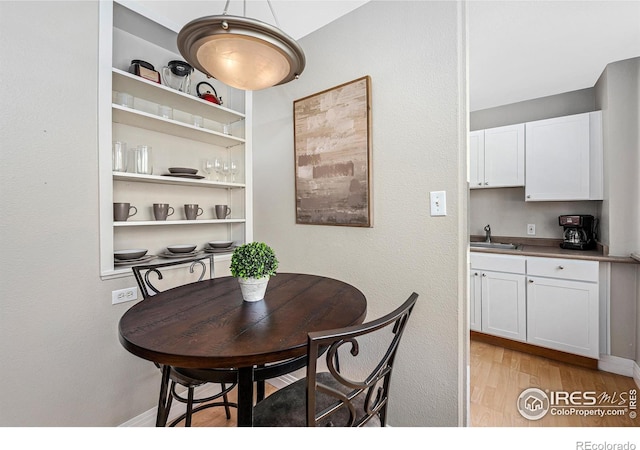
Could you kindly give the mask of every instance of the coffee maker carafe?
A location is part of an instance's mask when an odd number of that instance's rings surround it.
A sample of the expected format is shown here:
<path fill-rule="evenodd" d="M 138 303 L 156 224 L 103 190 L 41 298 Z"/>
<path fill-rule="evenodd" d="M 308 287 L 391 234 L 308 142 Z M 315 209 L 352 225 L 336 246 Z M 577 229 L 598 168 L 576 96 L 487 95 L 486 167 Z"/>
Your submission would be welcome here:
<path fill-rule="evenodd" d="M 564 227 L 563 240 L 559 247 L 566 249 L 585 250 L 596 248 L 596 243 L 597 219 L 590 215 L 563 215 L 559 217 L 559 225 Z"/>
<path fill-rule="evenodd" d="M 185 62 L 175 60 L 169 62 L 167 66 L 163 67 L 162 74 L 163 83 L 168 86 L 181 92 L 189 93 L 191 80 L 191 74 L 194 70 L 192 66 Z"/>

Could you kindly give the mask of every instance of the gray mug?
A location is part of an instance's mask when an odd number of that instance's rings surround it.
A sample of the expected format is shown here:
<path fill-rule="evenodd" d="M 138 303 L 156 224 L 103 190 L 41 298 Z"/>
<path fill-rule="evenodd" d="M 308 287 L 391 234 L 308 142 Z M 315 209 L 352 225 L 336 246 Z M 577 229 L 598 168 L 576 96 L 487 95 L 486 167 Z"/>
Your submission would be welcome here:
<path fill-rule="evenodd" d="M 199 208 L 199 204 L 185 204 L 184 206 L 184 210 L 185 216 L 187 220 L 194 220 L 203 213 L 203 209 Z"/>
<path fill-rule="evenodd" d="M 135 206 L 131 206 L 130 203 L 113 203 L 113 207 L 114 221 L 127 221 L 128 218 L 135 215 L 137 213 L 137 209 Z"/>
<path fill-rule="evenodd" d="M 231 213 L 231 209 L 226 205 L 215 205 L 216 218 L 221 219 L 225 219 Z"/>
<path fill-rule="evenodd" d="M 171 216 L 175 212 L 173 207 L 169 206 L 169 204 L 163 203 L 157 203 L 153 205 L 153 213 L 156 220 L 166 220 L 168 216 Z"/>

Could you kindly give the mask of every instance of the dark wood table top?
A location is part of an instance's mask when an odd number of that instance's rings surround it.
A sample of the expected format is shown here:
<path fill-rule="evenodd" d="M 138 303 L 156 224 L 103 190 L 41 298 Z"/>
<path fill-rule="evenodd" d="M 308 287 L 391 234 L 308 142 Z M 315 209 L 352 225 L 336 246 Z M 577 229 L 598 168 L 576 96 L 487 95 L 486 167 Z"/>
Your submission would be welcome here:
<path fill-rule="evenodd" d="M 320 276 L 289 273 L 279 273 L 270 279 L 264 300 L 252 303 L 243 301 L 237 278 L 225 277 L 190 284 L 171 289 L 137 303 L 124 314 L 119 323 L 120 342 L 130 352 L 142 358 L 162 364 L 190 368 L 218 368 L 245 367 L 268 363 L 306 354 L 307 332 L 328 330 L 362 323 L 366 316 L 366 298 L 358 289 L 344 282 Z"/>

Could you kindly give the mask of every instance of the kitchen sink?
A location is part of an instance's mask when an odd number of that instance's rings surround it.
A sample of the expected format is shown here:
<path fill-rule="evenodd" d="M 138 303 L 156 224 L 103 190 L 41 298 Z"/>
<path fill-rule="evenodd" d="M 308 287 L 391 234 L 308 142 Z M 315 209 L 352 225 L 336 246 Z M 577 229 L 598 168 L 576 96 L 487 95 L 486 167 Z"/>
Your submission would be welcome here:
<path fill-rule="evenodd" d="M 470 247 L 483 248 L 504 249 L 519 250 L 522 246 L 519 244 L 504 243 L 484 242 L 471 242 Z"/>

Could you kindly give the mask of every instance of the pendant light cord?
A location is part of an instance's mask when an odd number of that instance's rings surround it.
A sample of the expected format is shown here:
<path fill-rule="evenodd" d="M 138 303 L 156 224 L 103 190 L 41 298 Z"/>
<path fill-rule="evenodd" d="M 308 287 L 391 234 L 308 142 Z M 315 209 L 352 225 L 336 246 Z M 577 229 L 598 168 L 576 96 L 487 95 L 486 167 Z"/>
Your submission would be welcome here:
<path fill-rule="evenodd" d="M 277 28 L 281 29 L 280 25 L 272 5 L 270 0 L 266 0 L 270 10 L 275 22 Z M 227 0 L 224 7 L 223 14 L 223 15 L 227 15 L 228 13 L 228 8 L 231 0 Z M 246 17 L 246 0 L 243 0 L 243 16 Z"/>

